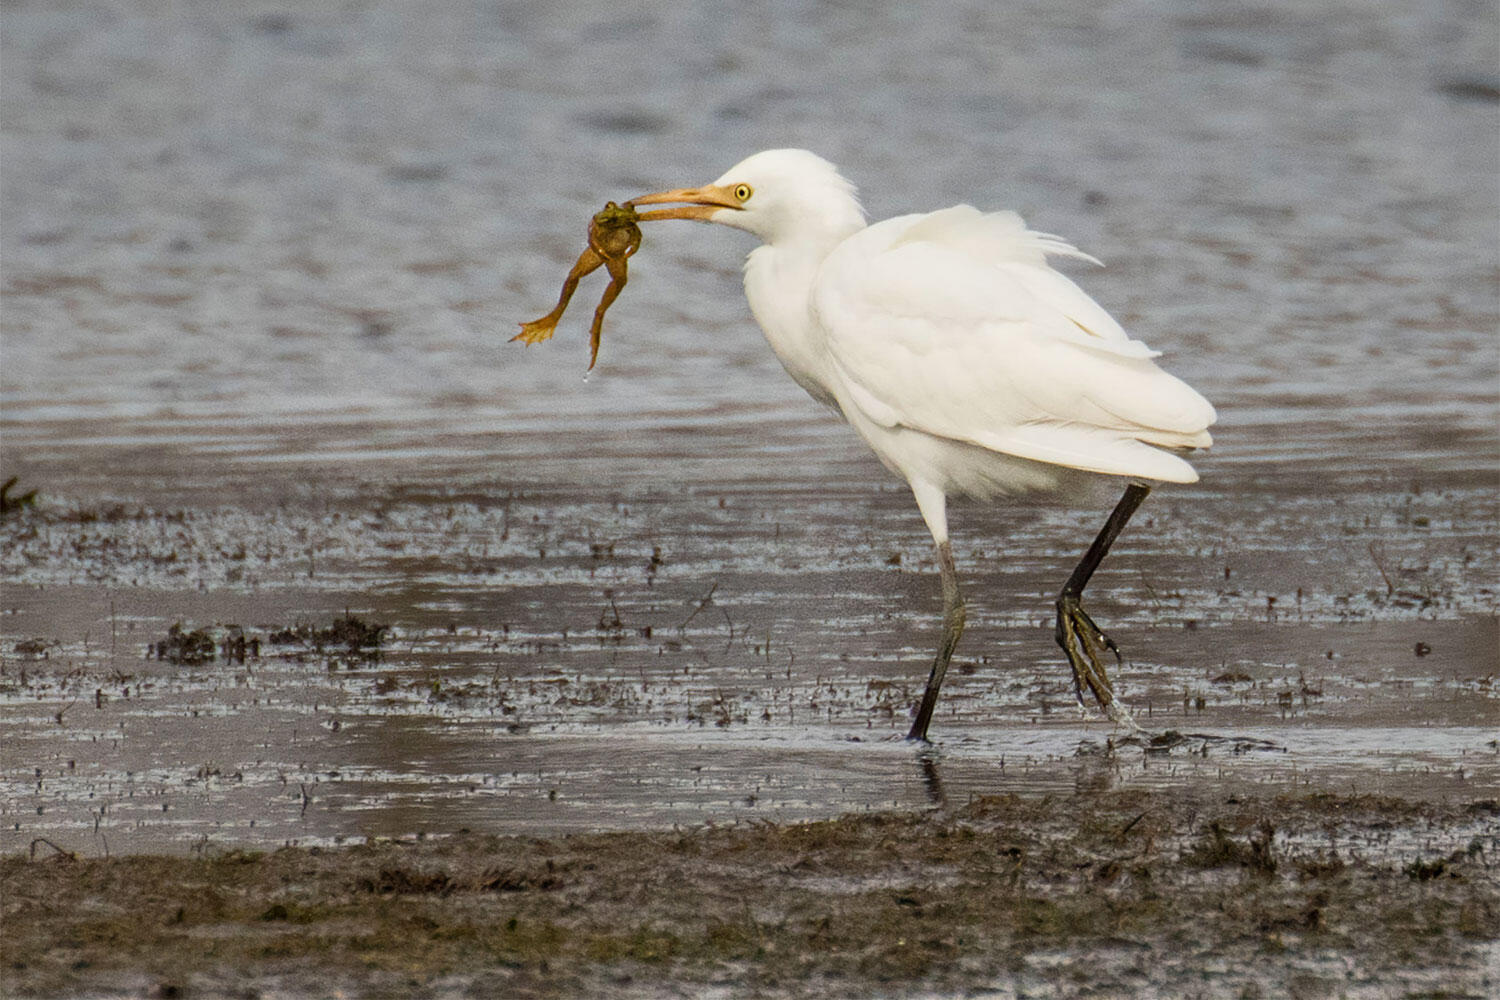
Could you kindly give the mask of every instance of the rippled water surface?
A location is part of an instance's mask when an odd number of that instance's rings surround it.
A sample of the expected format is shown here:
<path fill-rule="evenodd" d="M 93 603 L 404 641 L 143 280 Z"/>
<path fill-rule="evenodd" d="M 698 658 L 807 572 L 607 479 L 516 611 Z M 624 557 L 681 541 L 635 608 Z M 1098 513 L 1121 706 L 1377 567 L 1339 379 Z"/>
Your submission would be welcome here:
<path fill-rule="evenodd" d="M 548 830 L 832 812 L 1093 781 L 1317 781 L 1452 796 L 1500 790 L 1496 519 L 1500 466 L 1498 59 L 1493 11 L 1481 4 L 1193 4 L 692 5 L 7 5 L 0 72 L 1 471 L 42 494 L 38 507 L 4 520 L 0 613 L 1 851 L 42 836 L 100 850 L 389 835 L 457 828 Z M 959 507 L 953 520 L 971 621 L 925 756 L 895 741 L 924 676 L 939 610 L 928 539 L 904 488 L 783 374 L 750 319 L 738 284 L 743 234 L 687 225 L 650 231 L 587 379 L 584 304 L 548 345 L 507 344 L 515 323 L 548 309 L 591 213 L 606 199 L 707 181 L 753 150 L 785 144 L 811 147 L 844 167 L 874 218 L 962 202 L 1014 209 L 1108 262 L 1074 277 L 1220 408 L 1215 451 L 1197 460 L 1203 482 L 1154 495 L 1089 592 L 1125 650 L 1124 690 L 1147 726 L 1199 734 L 1163 755 L 1109 745 L 1110 728 L 1076 716 L 1046 617 L 1053 592 L 1105 513 L 1085 507 Z M 261 658 L 185 667 L 145 656 L 172 624 L 263 639 Z M 275 632 L 348 614 L 388 627 L 377 658 L 272 643 Z"/>

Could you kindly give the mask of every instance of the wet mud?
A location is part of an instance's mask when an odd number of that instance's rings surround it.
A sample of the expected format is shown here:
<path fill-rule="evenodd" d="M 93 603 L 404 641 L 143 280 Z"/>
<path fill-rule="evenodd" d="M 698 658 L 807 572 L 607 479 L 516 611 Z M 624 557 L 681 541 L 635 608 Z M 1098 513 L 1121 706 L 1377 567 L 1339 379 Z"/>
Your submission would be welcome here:
<path fill-rule="evenodd" d="M 681 495 L 622 491 L 603 501 L 574 491 L 475 486 L 441 494 L 327 479 L 317 501 L 160 511 L 47 502 L 3 521 L 4 616 L 0 621 L 0 723 L 8 749 L 0 811 L 0 848 L 18 852 L 38 835 L 90 854 L 201 849 L 206 844 L 280 846 L 470 828 L 529 833 L 693 823 L 747 815 L 791 820 L 930 804 L 902 735 L 924 679 L 939 608 L 927 541 L 907 498 L 873 479 L 832 500 L 763 483 Z M 1247 518 L 1242 496 L 1167 496 L 1107 564 L 1090 593 L 1090 608 L 1122 644 L 1119 689 L 1148 733 L 1144 743 L 1078 707 L 1051 633 L 1051 590 L 1089 526 L 1085 516 L 979 508 L 987 529 L 962 528 L 960 566 L 971 602 L 970 626 L 931 731 L 956 795 L 1070 789 L 1078 755 L 1118 743 L 1121 782 L 1153 786 L 1225 776 L 1293 787 L 1302 780 L 1359 794 L 1493 795 L 1500 786 L 1492 549 L 1483 540 L 1484 493 L 1455 486 L 1415 495 L 1328 497 L 1317 512 L 1263 498 L 1268 521 L 1227 543 L 1209 523 L 1228 508 Z M 1331 529 L 1350 562 L 1328 563 L 1319 547 L 1286 544 Z M 1170 732 L 1197 735 L 1189 747 L 1150 743 Z"/>
<path fill-rule="evenodd" d="M 835 498 L 756 480 L 675 494 L 623 488 L 602 500 L 576 490 L 475 482 L 436 490 L 350 480 L 327 468 L 315 498 L 267 498 L 241 482 L 238 505 L 157 507 L 47 498 L 4 519 L 0 718 L 6 749 L 1 808 L 8 986 L 22 995 L 297 995 L 327 988 L 368 995 L 770 995 L 1073 995 L 1087 987 L 1137 995 L 1483 995 L 1495 987 L 1500 729 L 1496 724 L 1493 552 L 1484 547 L 1485 492 L 1456 475 L 1435 489 L 1324 494 L 1320 505 L 1234 494 L 1169 495 L 1100 574 L 1089 599 L 1127 652 L 1118 685 L 1146 731 L 1135 735 L 1076 709 L 1066 666 L 1051 643 L 1048 589 L 1089 519 L 1041 510 L 970 509 L 962 567 L 974 611 L 926 750 L 903 742 L 939 614 L 934 571 L 909 499 L 872 476 Z M 1352 559 L 1338 565 L 1286 540 L 1332 531 Z M 1226 544 L 1210 523 L 1227 509 L 1253 525 Z M 990 559 L 991 536 L 1014 554 Z"/>
<path fill-rule="evenodd" d="M 461 832 L 441 838 L 376 841 L 358 847 L 205 852 L 195 858 L 80 858 L 40 843 L 35 856 L 0 859 L 8 931 L 0 951 L 11 987 L 27 995 L 280 996 L 349 994 L 436 997 L 956 995 L 1035 996 L 1488 996 L 1495 991 L 1500 930 L 1500 804 L 1493 800 L 1439 806 L 1386 796 L 1091 788 L 1063 795 L 983 797 L 919 812 L 893 811 L 798 824 L 749 821 L 649 832 L 520 839 Z M 1418 832 L 1420 842 L 1393 849 L 1406 832 Z"/>

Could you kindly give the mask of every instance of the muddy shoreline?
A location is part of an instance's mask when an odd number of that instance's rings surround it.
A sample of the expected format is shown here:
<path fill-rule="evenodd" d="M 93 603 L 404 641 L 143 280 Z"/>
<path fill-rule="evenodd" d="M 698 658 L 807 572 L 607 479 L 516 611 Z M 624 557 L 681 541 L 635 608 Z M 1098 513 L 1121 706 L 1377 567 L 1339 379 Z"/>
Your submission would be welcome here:
<path fill-rule="evenodd" d="M 929 543 L 907 497 L 874 471 L 828 493 L 789 482 L 681 491 L 508 486 L 478 479 L 432 489 L 322 479 L 318 498 L 165 508 L 53 496 L 0 522 L 4 607 L 0 622 L 0 724 L 8 749 L 0 807 L 0 851 L 20 852 L 38 835 L 84 855 L 321 845 L 460 828 L 521 834 L 656 827 L 753 817 L 783 821 L 931 805 L 921 770 L 896 749 L 922 682 L 938 607 Z M 1296 500 L 1242 494 L 1228 475 L 1223 490 L 1165 493 L 1095 581 L 1090 605 L 1126 650 L 1118 681 L 1144 727 L 1211 736 L 1170 770 L 1123 755 L 1118 782 L 1156 789 L 1194 780 L 1325 786 L 1347 793 L 1461 797 L 1500 791 L 1500 755 L 1495 750 L 1495 551 L 1484 543 L 1488 491 L 1464 482 L 1392 493 L 1360 486 Z M 933 728 L 950 801 L 1007 790 L 1047 794 L 1072 788 L 1079 753 L 1122 735 L 1095 715 L 1079 715 L 1050 632 L 1049 595 L 1089 514 L 969 507 L 958 524 L 960 569 L 971 597 L 970 628 Z M 161 652 L 173 637 L 200 636 L 202 656 L 172 659 Z M 352 648 L 338 627 L 352 621 L 364 630 Z M 1213 523 L 1220 517 L 1245 525 L 1231 538 Z"/>
<path fill-rule="evenodd" d="M 78 858 L 39 842 L 34 855 L 0 859 L 7 933 L 0 952 L 11 996 L 287 996 L 319 994 L 544 997 L 801 996 L 1118 995 L 1397 997 L 1493 995 L 1500 935 L 1500 803 L 1488 798 L 1442 805 L 1316 790 L 1282 794 L 1103 789 L 1043 797 L 982 797 L 953 808 L 876 813 L 802 824 L 743 822 L 667 830 L 544 838 L 491 837 L 468 832 L 347 847 L 205 852 L 198 858 Z"/>
<path fill-rule="evenodd" d="M 984 511 L 964 561 L 980 600 L 927 752 L 900 741 L 928 650 L 932 573 L 905 497 L 874 480 L 853 482 L 837 502 L 783 484 L 685 492 L 508 488 L 480 481 L 433 490 L 323 482 L 318 501 L 174 507 L 51 497 L 0 522 L 7 572 L 0 681 L 7 752 L 1 818 L 5 986 L 19 996 L 467 996 L 955 995 L 1484 996 L 1494 992 L 1500 924 L 1500 746 L 1495 745 L 1492 556 L 1481 547 L 1486 492 L 1460 480 L 1422 491 L 1325 493 L 1317 504 L 1216 494 L 1166 498 L 1146 534 L 1101 575 L 1096 605 L 1131 654 L 1118 675 L 1149 733 L 1137 738 L 1075 710 L 1037 605 L 1083 516 Z M 1231 504 L 1253 528 L 1219 550 L 1185 545 Z M 1332 530 L 1365 560 L 1330 564 L 1312 541 Z M 1007 538 L 1016 554 L 988 560 L 983 535 Z"/>

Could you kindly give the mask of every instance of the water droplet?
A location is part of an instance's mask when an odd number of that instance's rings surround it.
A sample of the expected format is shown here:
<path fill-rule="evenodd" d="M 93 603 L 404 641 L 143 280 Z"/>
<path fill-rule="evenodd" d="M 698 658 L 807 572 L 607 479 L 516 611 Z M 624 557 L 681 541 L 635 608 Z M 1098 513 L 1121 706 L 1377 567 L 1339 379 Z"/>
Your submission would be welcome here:
<path fill-rule="evenodd" d="M 589 373 L 585 372 L 583 376 L 582 380 L 584 384 L 588 384 L 589 380 Z"/>

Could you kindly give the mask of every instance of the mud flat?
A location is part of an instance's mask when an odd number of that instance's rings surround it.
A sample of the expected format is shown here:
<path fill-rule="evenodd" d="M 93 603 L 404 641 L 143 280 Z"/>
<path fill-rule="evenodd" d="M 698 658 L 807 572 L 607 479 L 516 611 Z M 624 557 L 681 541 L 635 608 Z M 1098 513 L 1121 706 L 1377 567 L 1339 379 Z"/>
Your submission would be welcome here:
<path fill-rule="evenodd" d="M 460 829 L 531 835 L 758 818 L 781 821 L 934 805 L 928 774 L 900 739 L 923 681 L 937 610 L 928 539 L 906 496 L 868 469 L 841 488 L 783 479 L 666 491 L 460 483 L 437 489 L 342 480 L 325 468 L 314 496 L 268 500 L 227 475 L 216 483 L 238 503 L 169 507 L 51 498 L 1 521 L 4 612 L 0 617 L 0 851 L 23 852 L 37 836 L 86 855 L 319 845 Z M 1170 492 L 1113 557 L 1091 592 L 1093 610 L 1126 651 L 1119 684 L 1146 730 L 1192 735 L 1164 764 L 1139 747 L 1117 755 L 1115 783 L 1157 788 L 1232 780 L 1451 801 L 1500 796 L 1493 547 L 1485 541 L 1489 492 L 1458 477 L 1419 492 L 1365 486 L 1298 498 L 1240 491 L 1229 473 L 1212 490 Z M 1088 514 L 982 507 L 965 511 L 960 558 L 972 603 L 969 631 L 938 711 L 936 767 L 946 801 L 1007 792 L 1070 792 L 1079 759 L 1126 735 L 1074 706 L 1068 672 L 1050 638 L 1050 592 L 1088 525 Z"/>
<path fill-rule="evenodd" d="M 1455 473 L 1416 491 L 1379 480 L 1321 492 L 1284 478 L 1281 492 L 1241 493 L 1231 471 L 1214 490 L 1175 495 L 1100 577 L 1095 607 L 1128 652 L 1119 679 L 1147 732 L 1136 737 L 1077 711 L 1045 621 L 1048 585 L 1087 516 L 1007 510 L 971 510 L 966 566 L 976 610 L 927 751 L 899 740 L 922 679 L 936 601 L 921 525 L 875 469 L 836 488 L 787 476 L 666 492 L 625 486 L 605 492 L 456 478 L 440 489 L 354 480 L 330 467 L 313 493 L 271 499 L 252 479 L 210 479 L 205 505 L 51 498 L 6 518 L 0 704 L 6 751 L 0 799 L 5 987 L 16 995 L 808 996 L 1486 996 L 1494 994 L 1500 922 L 1500 781 L 1487 487 Z M 1005 539 L 1015 555 L 987 558 L 988 538 Z"/>
<path fill-rule="evenodd" d="M 1399 798 L 1310 791 L 1289 794 L 1096 790 L 1042 797 L 980 797 L 955 808 L 874 813 L 806 823 L 743 822 L 672 830 L 533 838 L 456 834 L 329 849 L 207 852 L 201 857 L 76 858 L 41 843 L 35 859 L 11 856 L 0 862 L 6 888 L 3 962 L 10 995 L 193 996 L 403 995 L 408 996 L 1051 996 L 1494 996 L 1500 933 L 1500 802 L 1437 806 Z"/>

